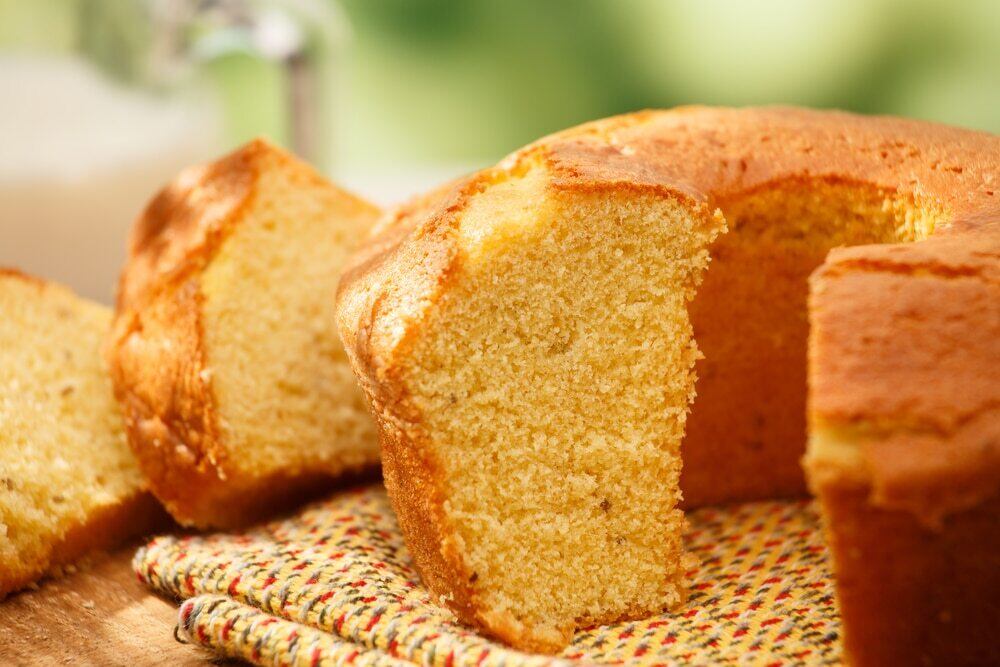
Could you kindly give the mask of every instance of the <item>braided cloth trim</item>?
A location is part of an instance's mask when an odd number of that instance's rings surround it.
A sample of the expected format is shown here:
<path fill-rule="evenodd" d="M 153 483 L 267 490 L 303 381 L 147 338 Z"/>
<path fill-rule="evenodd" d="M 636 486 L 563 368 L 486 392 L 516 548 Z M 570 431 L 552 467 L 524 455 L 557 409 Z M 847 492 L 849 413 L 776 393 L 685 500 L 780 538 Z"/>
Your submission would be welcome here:
<path fill-rule="evenodd" d="M 137 552 L 133 564 L 141 581 L 162 594 L 185 600 L 180 610 L 178 636 L 224 655 L 263 665 L 400 665 L 410 663 L 448 667 L 559 667 L 582 664 L 679 665 L 754 664 L 780 666 L 840 664 L 839 622 L 834 600 L 832 575 L 816 512 L 807 502 L 764 502 L 689 513 L 688 547 L 701 563 L 692 573 L 691 595 L 685 610 L 648 619 L 581 630 L 560 657 L 527 655 L 480 636 L 463 626 L 423 588 L 413 568 L 383 488 L 376 485 L 339 493 L 292 516 L 239 534 L 158 537 Z"/>

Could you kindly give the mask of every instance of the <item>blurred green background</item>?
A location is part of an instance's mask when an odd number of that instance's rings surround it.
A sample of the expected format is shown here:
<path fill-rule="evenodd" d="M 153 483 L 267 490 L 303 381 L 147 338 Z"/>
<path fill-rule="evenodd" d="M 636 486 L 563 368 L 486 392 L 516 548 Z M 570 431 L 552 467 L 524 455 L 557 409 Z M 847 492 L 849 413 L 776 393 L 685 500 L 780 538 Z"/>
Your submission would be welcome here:
<path fill-rule="evenodd" d="M 785 103 L 911 116 L 997 132 L 1000 128 L 1000 2 L 993 0 L 938 2 L 927 0 L 564 0 L 558 1 L 344 0 L 354 31 L 348 91 L 354 104 L 346 118 L 345 154 L 353 159 L 491 159 L 541 135 L 586 120 L 640 108 L 695 103 L 736 105 Z"/>
<path fill-rule="evenodd" d="M 1000 132 L 1000 2 L 993 0 L 934 1 L 930 0 L 406 0 L 316 0 L 336 10 L 316 20 L 338 23 L 326 38 L 324 55 L 336 70 L 336 82 L 322 112 L 330 118 L 330 164 L 337 168 L 489 162 L 538 136 L 587 120 L 640 108 L 695 103 L 740 105 L 786 103 L 916 117 Z M 232 143 L 262 132 L 288 142 L 287 119 L 278 100 L 285 82 L 278 67 L 235 49 L 215 59 L 201 71 L 227 97 L 227 136 Z M 118 14 L 118 22 L 129 21 L 131 0 L 80 1 L 66 0 L 0 1 L 0 48 L 39 39 L 69 50 L 80 40 L 69 20 L 82 7 Z M 300 0 L 259 4 L 301 6 Z"/>

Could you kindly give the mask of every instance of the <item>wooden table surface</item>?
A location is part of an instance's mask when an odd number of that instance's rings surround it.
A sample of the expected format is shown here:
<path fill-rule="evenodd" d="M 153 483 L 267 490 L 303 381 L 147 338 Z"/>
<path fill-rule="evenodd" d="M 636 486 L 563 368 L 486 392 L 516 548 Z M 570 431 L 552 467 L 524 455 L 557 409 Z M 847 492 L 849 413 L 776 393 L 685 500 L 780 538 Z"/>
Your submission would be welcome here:
<path fill-rule="evenodd" d="M 89 563 L 72 574 L 41 582 L 37 590 L 29 590 L 10 596 L 0 604 L 0 665 L 88 665 L 142 667 L 162 664 L 186 666 L 219 664 L 210 653 L 194 646 L 178 643 L 173 637 L 178 605 L 149 592 L 139 581 L 129 565 L 136 545 L 108 554 L 90 556 Z"/>

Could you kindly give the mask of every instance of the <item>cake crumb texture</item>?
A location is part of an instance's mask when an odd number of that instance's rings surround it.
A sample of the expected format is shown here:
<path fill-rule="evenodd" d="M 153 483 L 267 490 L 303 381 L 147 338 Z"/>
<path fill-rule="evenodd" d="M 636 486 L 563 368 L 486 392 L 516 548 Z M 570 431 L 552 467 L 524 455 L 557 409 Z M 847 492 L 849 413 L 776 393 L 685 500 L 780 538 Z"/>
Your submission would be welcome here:
<path fill-rule="evenodd" d="M 65 288 L 8 270 L 0 270 L 0 597 L 28 584 L 57 566 L 68 563 L 90 549 L 108 547 L 150 528 L 161 513 L 145 490 L 146 484 L 126 443 L 120 410 L 114 399 L 101 347 L 111 322 L 111 310 L 75 296 Z"/>
<path fill-rule="evenodd" d="M 375 207 L 331 185 L 308 166 L 260 139 L 211 164 L 188 169 L 154 198 L 136 224 L 130 243 L 130 257 L 121 280 L 111 355 L 116 392 L 125 406 L 128 437 L 155 492 L 179 522 L 202 527 L 239 525 L 288 504 L 335 478 L 373 466 L 378 463 L 378 446 L 374 428 L 333 327 L 333 297 L 342 263 L 378 215 Z"/>

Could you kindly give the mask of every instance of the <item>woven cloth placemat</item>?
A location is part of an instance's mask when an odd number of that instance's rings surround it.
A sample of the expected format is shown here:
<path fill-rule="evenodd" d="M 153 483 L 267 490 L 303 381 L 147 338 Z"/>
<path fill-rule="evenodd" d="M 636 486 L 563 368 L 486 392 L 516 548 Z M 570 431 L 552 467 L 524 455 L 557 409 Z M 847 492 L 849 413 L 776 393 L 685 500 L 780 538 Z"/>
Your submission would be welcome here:
<path fill-rule="evenodd" d="M 133 564 L 140 579 L 158 592 L 181 600 L 177 636 L 225 655 L 264 665 L 409 665 L 533 667 L 539 665 L 626 663 L 633 665 L 840 665 L 839 625 L 829 560 L 816 513 L 808 502 L 765 502 L 689 512 L 688 548 L 699 558 L 688 603 L 682 611 L 645 620 L 581 630 L 560 657 L 529 655 L 484 638 L 459 624 L 451 613 L 434 602 L 413 568 L 383 487 L 376 485 L 339 493 L 284 519 L 238 534 L 158 537 L 137 552 Z"/>

